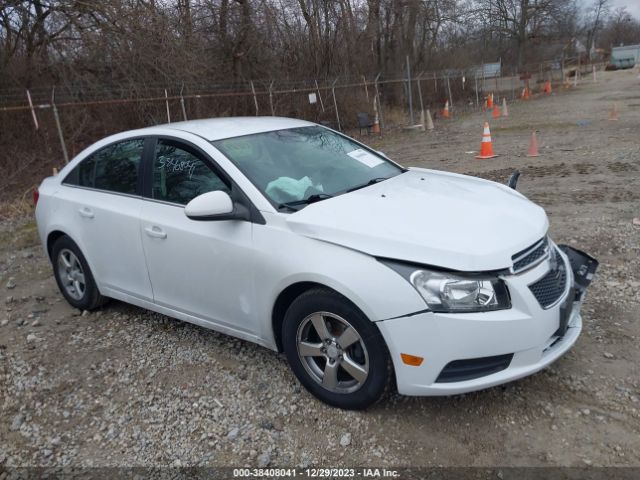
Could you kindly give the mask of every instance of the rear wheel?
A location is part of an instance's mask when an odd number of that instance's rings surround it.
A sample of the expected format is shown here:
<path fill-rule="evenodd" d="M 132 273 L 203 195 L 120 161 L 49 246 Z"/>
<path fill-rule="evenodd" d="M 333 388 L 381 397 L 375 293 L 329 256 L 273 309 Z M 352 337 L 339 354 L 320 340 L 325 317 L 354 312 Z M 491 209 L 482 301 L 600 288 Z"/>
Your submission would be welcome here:
<path fill-rule="evenodd" d="M 391 379 L 390 360 L 386 345 L 376 326 L 353 304 L 337 293 L 327 289 L 313 289 L 303 294 L 292 303 L 287 312 L 283 324 L 283 346 L 292 370 L 306 389 L 326 403 L 345 409 L 363 409 L 374 403 L 382 397 Z"/>
<path fill-rule="evenodd" d="M 55 278 L 61 292 L 67 301 L 74 307 L 83 310 L 92 310 L 104 304 L 107 300 L 100 293 L 84 256 L 77 245 L 67 236 L 63 236 L 55 241 L 51 253 Z"/>

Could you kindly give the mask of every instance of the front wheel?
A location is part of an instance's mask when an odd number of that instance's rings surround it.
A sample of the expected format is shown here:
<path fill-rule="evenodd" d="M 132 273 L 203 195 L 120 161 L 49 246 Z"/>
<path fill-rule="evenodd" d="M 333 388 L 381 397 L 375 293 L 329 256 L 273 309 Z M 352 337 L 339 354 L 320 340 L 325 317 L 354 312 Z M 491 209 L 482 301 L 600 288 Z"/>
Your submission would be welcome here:
<path fill-rule="evenodd" d="M 387 347 L 377 327 L 354 305 L 342 296 L 328 289 L 314 289 L 304 293 L 293 302 L 285 315 L 282 334 L 284 350 L 293 371 L 304 387 L 323 402 L 345 409 L 364 409 L 380 399 L 389 385 L 391 378 L 391 366 Z"/>

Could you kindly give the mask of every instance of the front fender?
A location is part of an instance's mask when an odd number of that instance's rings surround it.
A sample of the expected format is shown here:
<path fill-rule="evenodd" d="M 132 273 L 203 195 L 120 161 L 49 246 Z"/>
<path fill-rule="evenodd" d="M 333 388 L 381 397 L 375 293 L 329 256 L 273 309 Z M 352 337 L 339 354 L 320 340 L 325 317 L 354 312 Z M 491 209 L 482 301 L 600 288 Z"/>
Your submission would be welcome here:
<path fill-rule="evenodd" d="M 350 300 L 372 321 L 377 321 L 409 314 L 426 309 L 426 305 L 423 299 L 406 280 L 370 255 L 337 245 L 301 236 L 285 230 L 266 226 L 257 226 L 254 230 L 255 243 L 261 245 L 262 253 L 255 270 L 257 303 L 261 312 L 272 312 L 277 298 L 289 286 L 302 282 L 311 282 L 329 287 Z M 273 333 L 269 324 L 269 329 L 262 332 L 266 341 L 273 341 Z"/>

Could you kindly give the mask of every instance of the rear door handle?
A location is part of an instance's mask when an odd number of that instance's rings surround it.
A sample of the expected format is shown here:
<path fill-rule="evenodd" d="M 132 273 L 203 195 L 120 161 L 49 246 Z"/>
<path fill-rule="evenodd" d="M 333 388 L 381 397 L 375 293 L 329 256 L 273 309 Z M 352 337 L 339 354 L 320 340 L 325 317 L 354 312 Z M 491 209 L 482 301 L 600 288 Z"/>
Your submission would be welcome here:
<path fill-rule="evenodd" d="M 146 232 L 148 236 L 155 238 L 165 239 L 167 236 L 166 232 L 165 232 L 160 228 L 156 226 L 152 226 L 154 227 L 149 227 L 145 228 L 145 232 Z"/>
<path fill-rule="evenodd" d="M 81 216 L 87 218 L 94 218 L 94 213 L 88 207 L 84 207 L 78 210 L 78 211 Z"/>

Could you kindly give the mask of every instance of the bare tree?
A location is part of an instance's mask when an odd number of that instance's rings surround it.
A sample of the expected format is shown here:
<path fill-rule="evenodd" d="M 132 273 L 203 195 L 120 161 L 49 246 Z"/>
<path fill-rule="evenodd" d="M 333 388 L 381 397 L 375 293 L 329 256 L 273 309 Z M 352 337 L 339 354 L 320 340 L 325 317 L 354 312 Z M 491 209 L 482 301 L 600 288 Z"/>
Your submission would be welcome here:
<path fill-rule="evenodd" d="M 622 45 L 636 44 L 640 43 L 640 21 L 632 17 L 628 12 L 625 7 L 619 7 L 612 12 L 600 35 L 601 43 L 605 48 L 609 48 Z"/>
<path fill-rule="evenodd" d="M 526 63 L 529 43 L 538 43 L 544 39 L 549 40 L 554 38 L 553 26 L 555 19 L 565 14 L 571 3 L 564 0 L 477 0 L 475 4 L 475 14 L 488 29 L 488 33 L 497 35 L 500 42 L 505 38 L 515 43 L 516 57 L 516 64 L 520 69 Z"/>
<path fill-rule="evenodd" d="M 586 45 L 589 52 L 589 57 L 592 58 L 593 51 L 595 47 L 596 39 L 598 31 L 603 25 L 603 19 L 607 16 L 610 5 L 610 0 L 594 0 L 593 4 L 589 12 L 587 20 L 587 28 Z"/>

